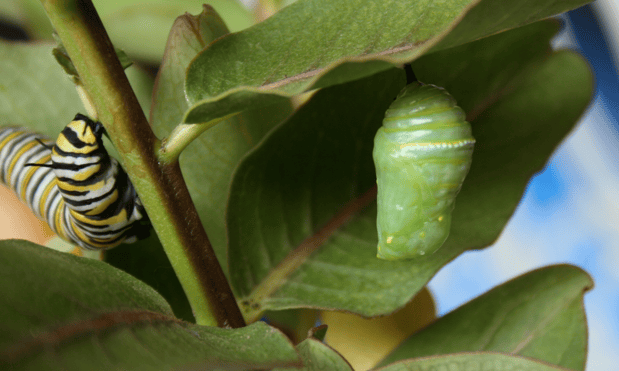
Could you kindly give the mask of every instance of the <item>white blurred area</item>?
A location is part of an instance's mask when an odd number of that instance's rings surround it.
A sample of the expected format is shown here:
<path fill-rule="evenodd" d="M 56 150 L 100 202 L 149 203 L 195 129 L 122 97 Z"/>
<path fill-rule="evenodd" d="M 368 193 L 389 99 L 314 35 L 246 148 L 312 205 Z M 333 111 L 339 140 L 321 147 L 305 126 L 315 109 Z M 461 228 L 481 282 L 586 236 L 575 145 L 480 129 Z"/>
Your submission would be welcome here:
<path fill-rule="evenodd" d="M 518 208 L 495 245 L 481 251 L 468 252 L 440 271 L 429 284 L 441 315 L 452 310 L 497 285 L 536 268 L 557 263 L 568 263 L 581 267 L 593 277 L 596 286 L 584 296 L 589 329 L 589 351 L 586 369 L 590 371 L 619 370 L 619 79 L 617 69 L 619 58 L 619 0 L 599 0 L 587 10 L 565 17 L 566 28 L 553 43 L 556 48 L 573 48 L 584 53 L 596 71 L 597 93 L 593 102 L 575 129 L 555 152 L 546 167 L 532 179 Z M 599 34 L 595 34 L 583 24 L 591 17 L 593 22 L 597 16 L 611 57 L 605 63 L 597 53 L 589 54 L 587 49 L 606 48 Z"/>

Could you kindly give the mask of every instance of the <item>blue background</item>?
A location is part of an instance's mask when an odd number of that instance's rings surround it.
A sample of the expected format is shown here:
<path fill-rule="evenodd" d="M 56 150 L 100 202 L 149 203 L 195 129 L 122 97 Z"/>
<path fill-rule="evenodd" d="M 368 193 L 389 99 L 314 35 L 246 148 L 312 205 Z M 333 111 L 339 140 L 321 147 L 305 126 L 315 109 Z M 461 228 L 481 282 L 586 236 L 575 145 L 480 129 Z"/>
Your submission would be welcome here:
<path fill-rule="evenodd" d="M 595 74 L 596 91 L 594 100 L 575 129 L 555 152 L 544 169 L 531 180 L 518 208 L 496 244 L 484 250 L 466 253 L 444 268 L 434 277 L 429 286 L 435 297 L 440 315 L 450 311 L 497 285 L 526 272 L 542 266 L 559 263 L 569 263 L 585 269 L 594 279 L 595 287 L 584 296 L 589 328 L 589 350 L 587 371 L 619 370 L 619 149 L 619 78 L 616 60 L 619 55 L 617 42 L 613 43 L 612 25 L 608 21 L 619 23 L 619 15 L 611 12 L 599 2 L 570 12 L 562 17 L 566 26 L 553 42 L 556 49 L 572 48 L 581 52 L 589 62 Z"/>

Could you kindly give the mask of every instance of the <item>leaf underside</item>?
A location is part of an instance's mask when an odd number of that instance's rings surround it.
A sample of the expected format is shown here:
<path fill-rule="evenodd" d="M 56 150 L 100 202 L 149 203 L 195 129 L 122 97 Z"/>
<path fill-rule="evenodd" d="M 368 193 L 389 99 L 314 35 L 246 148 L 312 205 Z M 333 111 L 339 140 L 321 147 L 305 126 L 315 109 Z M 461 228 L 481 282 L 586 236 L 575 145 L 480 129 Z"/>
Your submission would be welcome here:
<path fill-rule="evenodd" d="M 185 114 L 184 121 L 192 123 L 207 122 L 215 116 L 246 110 L 270 103 L 276 103 L 284 96 L 291 96 L 311 89 L 322 88 L 366 77 L 400 64 L 413 61 L 426 53 L 462 45 L 500 32 L 519 27 L 586 4 L 587 0 L 554 1 L 512 0 L 498 2 L 489 0 L 455 0 L 447 2 L 385 0 L 354 0 L 343 2 L 324 0 L 297 1 L 266 20 L 245 30 L 219 39 L 198 55 L 187 70 L 186 91 L 191 107 Z"/>
<path fill-rule="evenodd" d="M 556 21 L 545 21 L 422 57 L 412 65 L 420 81 L 446 87 L 467 112 L 477 142 L 471 170 L 456 201 L 450 237 L 439 251 L 429 256 L 407 261 L 387 262 L 376 259 L 375 204 L 370 204 L 361 212 L 342 219 L 340 212 L 361 199 L 374 184 L 374 170 L 371 157 L 373 136 L 382 119 L 382 113 L 405 83 L 403 72 L 393 69 L 362 80 L 320 90 L 289 119 L 270 133 L 240 164 L 234 175 L 227 212 L 230 277 L 246 314 L 256 319 L 261 311 L 303 307 L 347 310 L 367 316 L 390 313 L 410 300 L 442 266 L 466 250 L 484 248 L 495 240 L 513 212 L 531 175 L 538 171 L 584 110 L 591 96 L 592 82 L 588 67 L 581 57 L 570 51 L 551 52 L 548 42 L 559 27 Z M 325 230 L 331 230 L 324 245 L 321 239 Z M 506 59 L 511 62 L 504 73 Z"/>
<path fill-rule="evenodd" d="M 297 354 L 288 340 L 283 334 L 262 323 L 235 330 L 198 326 L 175 319 L 169 306 L 162 297 L 151 288 L 133 277 L 100 261 L 75 257 L 24 241 L 10 240 L 0 242 L 0 261 L 8 262 L 0 272 L 0 282 L 3 294 L 0 298 L 0 315 L 4 319 L 0 325 L 0 367 L 14 369 L 154 369 L 174 369 L 203 364 L 224 369 L 259 369 L 298 364 Z"/>
<path fill-rule="evenodd" d="M 541 268 L 525 274 L 501 285 L 442 317 L 404 342 L 380 364 L 385 365 L 405 359 L 465 352 L 487 351 L 507 353 L 532 358 L 574 370 L 584 370 L 587 350 L 587 328 L 583 297 L 585 292 L 592 288 L 593 282 L 587 274 L 578 268 L 565 264 Z"/>

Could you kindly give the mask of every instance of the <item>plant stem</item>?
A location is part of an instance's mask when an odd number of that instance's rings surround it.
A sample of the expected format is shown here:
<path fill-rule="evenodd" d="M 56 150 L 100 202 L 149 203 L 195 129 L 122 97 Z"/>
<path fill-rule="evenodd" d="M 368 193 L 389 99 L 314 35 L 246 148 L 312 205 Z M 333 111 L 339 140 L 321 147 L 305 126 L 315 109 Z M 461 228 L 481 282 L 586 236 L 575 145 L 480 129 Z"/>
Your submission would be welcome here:
<path fill-rule="evenodd" d="M 198 324 L 225 327 L 243 327 L 245 323 L 229 285 L 217 260 L 191 199 L 177 163 L 159 164 L 156 155 L 161 143 L 154 135 L 132 90 L 107 34 L 93 5 L 90 0 L 40 0 L 64 45 L 96 110 L 112 141 L 121 156 L 120 160 L 137 190 L 166 253 L 182 285 L 191 305 Z"/>
<path fill-rule="evenodd" d="M 183 150 L 201 134 L 220 122 L 238 114 L 237 112 L 225 116 L 205 123 L 193 124 L 186 124 L 182 123 L 177 125 L 169 135 L 168 137 L 164 139 L 158 152 L 158 157 L 159 161 L 165 164 L 176 162 Z"/>

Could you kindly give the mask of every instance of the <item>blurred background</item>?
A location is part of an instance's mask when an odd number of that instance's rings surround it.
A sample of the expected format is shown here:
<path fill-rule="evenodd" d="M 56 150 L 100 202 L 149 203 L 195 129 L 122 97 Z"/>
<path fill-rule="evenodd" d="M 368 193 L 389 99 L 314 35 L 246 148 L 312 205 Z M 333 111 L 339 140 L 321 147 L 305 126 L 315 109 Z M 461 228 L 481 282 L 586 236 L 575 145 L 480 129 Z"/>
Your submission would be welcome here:
<path fill-rule="evenodd" d="M 562 16 L 566 27 L 554 41 L 555 48 L 571 48 L 579 51 L 586 57 L 595 73 L 596 91 L 593 102 L 575 129 L 555 152 L 546 167 L 532 178 L 518 208 L 495 245 L 484 250 L 465 253 L 440 271 L 428 285 L 437 304 L 438 315 L 443 315 L 493 287 L 521 274 L 542 266 L 559 263 L 569 263 L 585 269 L 594 278 L 595 288 L 584 296 L 589 328 L 589 348 L 587 371 L 616 370 L 619 364 L 619 73 L 619 0 L 598 0 L 592 4 L 572 11 Z"/>
<path fill-rule="evenodd" d="M 593 102 L 573 132 L 556 151 L 545 168 L 532 179 L 517 210 L 495 245 L 483 250 L 466 253 L 444 268 L 430 282 L 429 287 L 435 299 L 439 316 L 445 314 L 495 286 L 528 271 L 550 264 L 569 263 L 581 267 L 593 276 L 595 288 L 584 296 L 589 328 L 589 352 L 587 370 L 596 371 L 617 369 L 619 362 L 619 106 L 619 0 L 598 0 L 592 4 L 562 15 L 566 27 L 554 42 L 555 48 L 571 48 L 579 51 L 588 59 L 596 76 L 596 94 Z M 51 235 L 45 224 L 32 218 L 17 216 L 28 210 L 11 194 L 0 193 L 0 238 L 27 238 L 43 244 Z M 10 1 L 0 0 L 0 37 L 7 39 L 25 39 L 28 34 L 13 24 L 1 21 L 8 19 L 19 20 L 25 11 L 36 12 L 37 0 Z M 156 25 L 158 43 L 143 50 L 141 55 L 145 60 L 159 61 L 172 19 L 186 10 L 196 15 L 201 10 L 200 1 L 184 0 L 175 2 L 181 10 L 170 15 L 161 13 L 161 23 Z M 29 25 L 29 34 L 34 36 L 50 35 L 44 14 L 38 23 Z M 121 19 L 110 10 L 117 1 L 95 1 L 95 6 L 109 7 L 107 14 L 110 22 Z M 247 19 L 231 20 L 231 29 L 235 31 L 248 26 Z M 145 27 L 143 31 L 152 37 L 152 28 Z M 256 0 L 244 0 L 251 9 Z M 102 17 L 106 23 L 106 9 L 100 9 Z M 142 39 L 134 35 L 127 43 Z M 30 231 L 30 235 L 16 234 L 23 230 Z M 137 7 L 140 1 L 125 1 Z M 130 19 L 131 11 L 122 14 Z M 216 3 L 224 0 L 203 1 Z"/>

